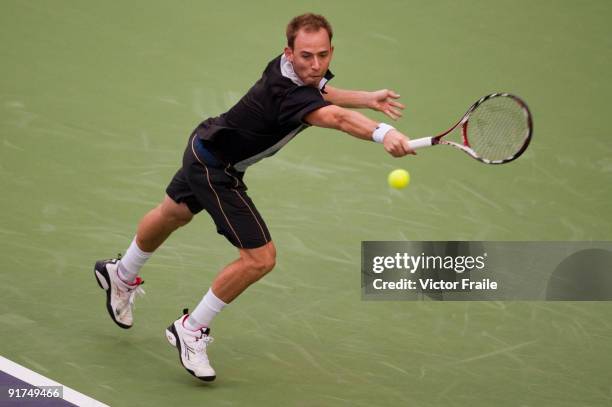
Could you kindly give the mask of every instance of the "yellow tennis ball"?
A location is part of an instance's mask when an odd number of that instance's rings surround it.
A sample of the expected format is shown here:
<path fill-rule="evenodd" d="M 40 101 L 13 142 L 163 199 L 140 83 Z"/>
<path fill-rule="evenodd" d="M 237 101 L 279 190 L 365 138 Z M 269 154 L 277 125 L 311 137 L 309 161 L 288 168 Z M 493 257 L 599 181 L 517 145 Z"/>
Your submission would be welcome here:
<path fill-rule="evenodd" d="M 410 175 L 407 170 L 401 169 L 396 169 L 389 173 L 388 178 L 388 184 L 392 187 L 396 189 L 403 189 L 409 184 L 410 180 Z"/>

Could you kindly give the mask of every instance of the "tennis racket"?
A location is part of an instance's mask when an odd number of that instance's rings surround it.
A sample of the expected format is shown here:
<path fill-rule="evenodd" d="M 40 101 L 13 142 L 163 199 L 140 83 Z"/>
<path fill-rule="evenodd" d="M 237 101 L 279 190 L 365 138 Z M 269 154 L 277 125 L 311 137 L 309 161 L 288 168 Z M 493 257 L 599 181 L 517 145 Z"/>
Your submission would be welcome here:
<path fill-rule="evenodd" d="M 466 153 L 470 156 L 486 164 L 502 164 L 510 162 L 520 157 L 527 148 L 532 138 L 533 128 L 532 116 L 525 102 L 515 95 L 504 93 L 494 93 L 483 97 L 473 104 L 459 121 L 449 129 L 437 136 L 421 138 L 409 141 L 410 147 L 414 150 L 435 145 L 444 144 L 452 146 Z M 442 139 L 459 127 L 461 131 L 461 142 Z"/>

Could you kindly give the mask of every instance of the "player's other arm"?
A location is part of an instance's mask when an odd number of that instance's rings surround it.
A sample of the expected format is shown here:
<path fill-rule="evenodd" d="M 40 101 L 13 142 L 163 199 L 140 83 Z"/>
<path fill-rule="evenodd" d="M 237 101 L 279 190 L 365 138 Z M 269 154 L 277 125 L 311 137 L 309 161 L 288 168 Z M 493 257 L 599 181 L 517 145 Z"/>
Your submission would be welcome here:
<path fill-rule="evenodd" d="M 334 105 L 330 105 L 315 110 L 309 113 L 304 117 L 304 121 L 313 126 L 336 129 L 347 133 L 357 138 L 365 140 L 373 140 L 373 135 L 379 124 L 360 113 Z M 398 157 L 416 153 L 410 147 L 408 141 L 410 140 L 405 135 L 395 129 L 390 129 L 384 134 L 383 143 L 385 150 L 394 157 Z"/>
<path fill-rule="evenodd" d="M 394 120 L 402 116 L 401 111 L 405 106 L 395 100 L 401 96 L 392 90 L 384 89 L 371 92 L 363 91 L 345 90 L 326 85 L 323 96 L 325 100 L 337 106 L 349 108 L 368 108 L 373 110 L 382 112 Z"/>

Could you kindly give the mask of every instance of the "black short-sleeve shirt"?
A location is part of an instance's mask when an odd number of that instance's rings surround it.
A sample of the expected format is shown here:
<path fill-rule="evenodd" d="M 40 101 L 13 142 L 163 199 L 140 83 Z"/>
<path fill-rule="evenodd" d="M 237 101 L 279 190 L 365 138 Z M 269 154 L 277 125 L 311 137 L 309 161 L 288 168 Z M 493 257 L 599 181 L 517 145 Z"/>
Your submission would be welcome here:
<path fill-rule="evenodd" d="M 281 54 L 268 64 L 261 77 L 242 98 L 239 102 L 228 111 L 220 116 L 207 119 L 198 126 L 195 131 L 199 138 L 204 140 L 205 146 L 223 161 L 234 166 L 239 171 L 243 171 L 250 165 L 266 157 L 274 154 L 300 132 L 309 125 L 303 121 L 304 116 L 316 109 L 329 105 L 322 95 L 326 83 L 334 75 L 328 70 L 317 87 L 305 86 L 294 72 L 290 62 Z"/>

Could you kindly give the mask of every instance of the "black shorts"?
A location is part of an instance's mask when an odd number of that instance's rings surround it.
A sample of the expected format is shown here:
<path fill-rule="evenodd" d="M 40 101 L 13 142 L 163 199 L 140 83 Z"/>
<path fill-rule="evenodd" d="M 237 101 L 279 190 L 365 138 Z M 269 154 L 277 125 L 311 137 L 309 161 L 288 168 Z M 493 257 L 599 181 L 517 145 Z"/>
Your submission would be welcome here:
<path fill-rule="evenodd" d="M 244 173 L 238 172 L 231 166 L 220 162 L 202 145 L 200 140 L 194 133 L 190 138 L 183 157 L 183 167 L 177 171 L 166 190 L 166 194 L 177 203 L 184 202 L 193 214 L 198 214 L 203 208 L 209 213 L 215 223 L 218 233 L 224 235 L 232 244 L 238 248 L 250 249 L 260 247 L 271 241 L 271 236 L 265 223 L 249 196 L 246 194 L 247 188 L 243 181 Z"/>

